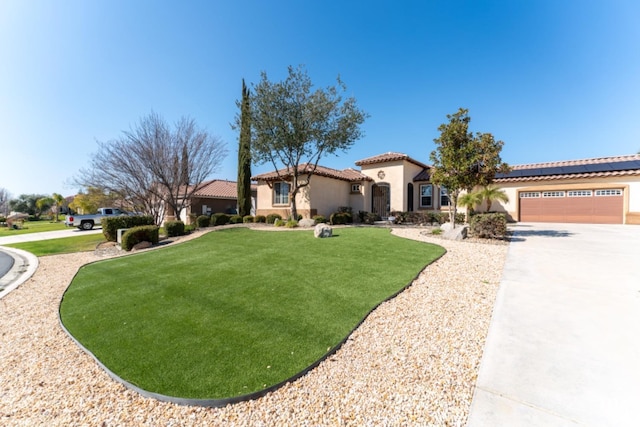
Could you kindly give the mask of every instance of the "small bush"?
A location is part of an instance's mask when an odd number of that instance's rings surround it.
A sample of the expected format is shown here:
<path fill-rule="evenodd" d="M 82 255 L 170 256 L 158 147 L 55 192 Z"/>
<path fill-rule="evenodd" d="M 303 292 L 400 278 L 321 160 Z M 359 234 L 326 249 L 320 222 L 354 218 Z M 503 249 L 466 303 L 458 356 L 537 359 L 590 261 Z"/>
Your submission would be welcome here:
<path fill-rule="evenodd" d="M 351 207 L 347 206 L 341 206 L 340 208 L 339 206 L 337 212 L 340 213 L 347 213 L 351 215 L 353 214 L 352 209 Z"/>
<path fill-rule="evenodd" d="M 185 234 L 185 224 L 181 221 L 177 221 L 167 221 L 163 224 L 168 237 L 172 237 L 181 236 Z"/>
<path fill-rule="evenodd" d="M 333 225 L 340 225 L 345 224 L 352 223 L 353 220 L 352 215 L 346 212 L 334 212 L 330 217 L 330 223 Z"/>
<path fill-rule="evenodd" d="M 243 223 L 253 223 L 254 221 L 254 217 L 250 215 L 247 215 L 243 217 Z"/>
<path fill-rule="evenodd" d="M 230 223 L 233 224 L 241 224 L 243 221 L 243 217 L 239 215 L 232 215 L 229 220 Z"/>
<path fill-rule="evenodd" d="M 229 223 L 230 219 L 230 216 L 224 213 L 216 213 L 211 216 L 211 224 L 215 226 L 225 225 Z"/>
<path fill-rule="evenodd" d="M 442 229 L 438 228 L 436 228 L 431 231 L 431 234 L 435 235 L 439 235 L 442 234 Z"/>
<path fill-rule="evenodd" d="M 274 226 L 277 227 L 281 227 L 285 225 L 285 221 L 280 218 L 276 218 L 274 222 Z"/>
<path fill-rule="evenodd" d="M 282 219 L 281 215 L 280 215 L 276 213 L 273 213 L 266 216 L 266 223 L 269 224 L 275 224 L 275 221 L 279 219 L 281 220 Z"/>
<path fill-rule="evenodd" d="M 126 216 L 108 217 L 101 220 L 102 231 L 107 241 L 117 241 L 117 230 L 120 229 L 130 228 L 147 225 L 155 225 L 153 217 L 146 215 L 138 215 L 134 216 Z"/>
<path fill-rule="evenodd" d="M 314 217 L 313 215 L 314 224 L 325 223 L 327 222 L 327 219 L 322 215 L 315 215 Z"/>
<path fill-rule="evenodd" d="M 470 221 L 470 231 L 473 236 L 483 238 L 501 239 L 505 237 L 507 233 L 507 226 L 506 215 L 501 213 L 492 213 L 490 214 L 478 214 L 473 216 Z"/>
<path fill-rule="evenodd" d="M 159 227 L 152 225 L 147 225 L 145 226 L 139 226 L 131 228 L 123 234 L 121 245 L 122 249 L 129 251 L 138 243 L 146 241 L 156 245 L 159 240 Z"/>
<path fill-rule="evenodd" d="M 192 224 L 188 224 L 190 225 L 185 225 L 184 232 L 185 235 L 192 233 L 196 229 L 194 225 Z"/>
<path fill-rule="evenodd" d="M 266 217 L 263 215 L 256 215 L 254 218 L 254 222 L 257 223 L 266 223 Z"/>
<path fill-rule="evenodd" d="M 204 228 L 209 227 L 210 223 L 210 217 L 206 215 L 201 215 L 196 218 L 196 224 L 198 228 Z"/>
<path fill-rule="evenodd" d="M 291 219 L 290 219 L 285 223 L 285 227 L 288 228 L 294 228 L 298 227 L 298 221 Z"/>

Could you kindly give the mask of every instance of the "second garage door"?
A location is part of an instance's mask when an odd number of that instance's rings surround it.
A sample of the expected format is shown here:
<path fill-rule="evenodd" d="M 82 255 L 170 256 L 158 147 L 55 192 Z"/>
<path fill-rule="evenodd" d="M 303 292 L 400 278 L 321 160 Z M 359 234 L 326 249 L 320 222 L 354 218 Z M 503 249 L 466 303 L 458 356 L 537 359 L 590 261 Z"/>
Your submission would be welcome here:
<path fill-rule="evenodd" d="M 589 189 L 587 190 L 524 191 L 519 193 L 520 209 L 520 222 L 548 222 L 623 224 L 623 189 Z"/>

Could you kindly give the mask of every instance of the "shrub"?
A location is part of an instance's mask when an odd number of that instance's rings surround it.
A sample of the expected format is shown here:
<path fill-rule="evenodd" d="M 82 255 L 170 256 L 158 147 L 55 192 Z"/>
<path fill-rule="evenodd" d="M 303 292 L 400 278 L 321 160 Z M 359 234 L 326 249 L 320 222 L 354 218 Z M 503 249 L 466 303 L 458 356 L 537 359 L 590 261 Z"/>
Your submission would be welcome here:
<path fill-rule="evenodd" d="M 280 218 L 276 218 L 274 222 L 274 226 L 279 227 L 281 227 L 285 225 L 285 221 Z"/>
<path fill-rule="evenodd" d="M 250 215 L 247 215 L 243 217 L 243 223 L 253 223 L 254 221 L 254 217 Z"/>
<path fill-rule="evenodd" d="M 280 215 L 276 213 L 273 213 L 266 216 L 266 223 L 269 224 L 275 224 L 275 221 L 279 219 L 282 219 L 281 215 Z"/>
<path fill-rule="evenodd" d="M 500 239 L 505 237 L 507 233 L 507 226 L 506 215 L 501 213 L 493 213 L 489 214 L 478 214 L 473 216 L 470 221 L 470 231 L 473 236 L 481 238 L 489 238 Z"/>
<path fill-rule="evenodd" d="M 347 213 L 352 215 L 352 208 L 348 206 L 339 206 L 337 212 L 340 213 Z"/>
<path fill-rule="evenodd" d="M 431 234 L 435 235 L 439 235 L 442 234 L 442 229 L 438 228 L 436 228 L 431 231 Z"/>
<path fill-rule="evenodd" d="M 182 234 L 189 234 L 195 231 L 195 226 L 192 224 L 188 224 L 190 225 L 185 225 L 184 229 L 184 233 Z"/>
<path fill-rule="evenodd" d="M 285 227 L 290 228 L 294 228 L 298 227 L 298 221 L 291 219 L 290 219 L 285 223 Z"/>
<path fill-rule="evenodd" d="M 243 221 L 243 217 L 239 215 L 232 215 L 229 220 L 230 223 L 233 224 L 241 224 Z"/>
<path fill-rule="evenodd" d="M 211 216 L 211 223 L 215 226 L 225 225 L 228 224 L 230 220 L 230 216 L 224 213 L 216 213 Z"/>
<path fill-rule="evenodd" d="M 147 225 L 155 225 L 155 222 L 152 216 L 146 215 L 138 215 L 136 216 L 126 216 L 108 217 L 101 220 L 102 231 L 107 241 L 117 241 L 117 230 L 120 229 L 130 228 Z"/>
<path fill-rule="evenodd" d="M 195 221 L 198 228 L 205 228 L 210 226 L 210 217 L 206 215 L 201 215 L 196 218 L 196 221 Z"/>
<path fill-rule="evenodd" d="M 257 223 L 265 223 L 266 221 L 266 217 L 263 215 L 256 215 L 254 218 L 254 222 Z"/>
<path fill-rule="evenodd" d="M 322 215 L 315 215 L 314 217 L 313 215 L 314 224 L 325 223 L 327 222 L 327 219 Z"/>
<path fill-rule="evenodd" d="M 181 236 L 185 234 L 185 224 L 181 221 L 172 220 L 174 221 L 165 221 L 164 226 L 166 232 L 168 237 L 172 237 Z"/>
<path fill-rule="evenodd" d="M 352 217 L 349 213 L 345 212 L 334 212 L 330 217 L 330 222 L 332 225 L 336 225 L 347 224 L 352 222 Z"/>
<path fill-rule="evenodd" d="M 301 214 L 297 214 L 296 222 L 297 221 L 299 221 L 303 219 L 303 215 Z M 287 219 L 287 220 L 291 220 L 293 219 L 290 215 Z"/>
<path fill-rule="evenodd" d="M 159 240 L 159 228 L 155 225 L 146 225 L 144 226 L 138 226 L 128 229 L 123 235 L 121 245 L 122 249 L 129 251 L 138 243 L 146 241 L 156 245 Z"/>

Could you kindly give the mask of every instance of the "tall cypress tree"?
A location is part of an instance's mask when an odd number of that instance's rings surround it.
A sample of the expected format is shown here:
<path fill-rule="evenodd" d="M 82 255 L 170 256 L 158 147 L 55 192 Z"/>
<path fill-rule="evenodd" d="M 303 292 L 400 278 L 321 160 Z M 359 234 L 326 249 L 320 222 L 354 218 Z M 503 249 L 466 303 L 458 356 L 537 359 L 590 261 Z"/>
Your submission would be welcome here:
<path fill-rule="evenodd" d="M 238 158 L 238 175 L 237 184 L 238 214 L 241 216 L 250 215 L 252 206 L 251 199 L 251 133 L 249 91 L 243 78 L 242 83 L 242 98 L 240 108 L 240 128 Z"/>

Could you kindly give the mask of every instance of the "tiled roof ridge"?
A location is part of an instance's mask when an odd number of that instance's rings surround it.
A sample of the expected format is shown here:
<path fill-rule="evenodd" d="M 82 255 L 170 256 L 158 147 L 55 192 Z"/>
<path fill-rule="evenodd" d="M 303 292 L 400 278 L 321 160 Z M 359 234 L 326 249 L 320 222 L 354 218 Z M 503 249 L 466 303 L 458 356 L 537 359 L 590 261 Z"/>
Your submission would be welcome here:
<path fill-rule="evenodd" d="M 315 168 L 314 175 L 325 176 L 348 181 L 361 180 L 368 180 L 370 178 L 363 174 L 358 170 L 351 168 L 347 168 L 343 170 L 340 170 L 324 166 L 318 164 Z M 271 180 L 278 179 L 278 177 L 286 177 L 291 174 L 288 170 L 288 168 L 283 168 L 278 170 L 257 175 L 251 178 L 256 179 Z M 299 172 L 305 172 L 310 170 L 313 168 L 313 164 L 307 162 L 299 164 L 298 167 Z"/>
<path fill-rule="evenodd" d="M 640 160 L 640 154 L 633 154 L 631 155 L 625 155 L 601 157 L 571 160 L 535 163 L 529 164 L 513 165 L 512 169 L 516 170 L 527 169 L 542 168 L 566 166 L 584 165 L 626 161 L 631 160 Z"/>
<path fill-rule="evenodd" d="M 404 160 L 408 161 L 422 167 L 430 167 L 430 166 L 413 158 L 408 155 L 404 153 L 390 151 L 388 152 L 372 156 L 356 161 L 355 163 L 357 166 L 388 162 L 391 161 Z"/>

